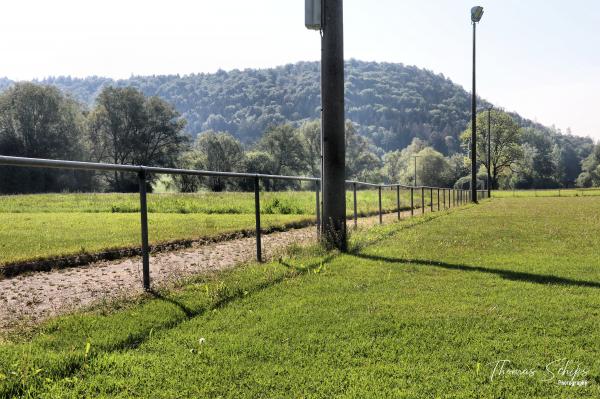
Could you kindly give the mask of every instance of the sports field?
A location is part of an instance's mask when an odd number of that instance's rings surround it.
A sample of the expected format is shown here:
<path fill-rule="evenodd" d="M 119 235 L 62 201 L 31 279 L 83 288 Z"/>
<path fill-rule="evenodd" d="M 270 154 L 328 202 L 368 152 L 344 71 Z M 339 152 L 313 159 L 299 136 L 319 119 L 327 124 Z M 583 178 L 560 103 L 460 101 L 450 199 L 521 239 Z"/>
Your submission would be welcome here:
<path fill-rule="evenodd" d="M 0 196 L 0 266 L 7 263 L 96 252 L 112 249 L 135 247 L 140 246 L 140 229 L 139 198 L 138 194 L 44 194 L 34 195 Z M 149 236 L 151 244 L 212 237 L 255 228 L 254 193 L 229 192 L 224 193 L 174 194 L 149 194 L 148 199 L 149 221 Z M 316 197 L 314 192 L 290 192 L 261 193 L 261 222 L 264 229 L 279 227 L 301 222 L 315 222 Z M 373 214 L 378 211 L 378 193 L 374 189 L 357 192 L 357 208 L 359 215 Z M 387 189 L 382 192 L 382 204 L 384 212 L 393 212 L 396 208 L 396 191 Z M 409 191 L 401 190 L 401 208 L 406 209 L 410 204 Z M 350 191 L 347 195 L 347 210 L 350 217 L 353 211 L 353 199 Z M 420 206 L 420 191 L 415 193 L 415 206 Z M 437 192 L 433 200 L 437 205 Z M 427 205 L 430 198 L 426 195 Z"/>
<path fill-rule="evenodd" d="M 217 397 L 240 398 L 273 397 L 387 397 L 410 398 L 452 397 L 513 398 L 596 398 L 600 396 L 600 197 L 498 199 L 448 212 L 440 212 L 355 233 L 350 254 L 326 254 L 317 249 L 294 249 L 275 263 L 246 265 L 228 272 L 195 279 L 179 289 L 153 294 L 135 303 L 102 304 L 96 310 L 55 319 L 33 332 L 20 332 L 7 337 L 0 349 L 0 395 L 43 398 L 116 397 Z"/>

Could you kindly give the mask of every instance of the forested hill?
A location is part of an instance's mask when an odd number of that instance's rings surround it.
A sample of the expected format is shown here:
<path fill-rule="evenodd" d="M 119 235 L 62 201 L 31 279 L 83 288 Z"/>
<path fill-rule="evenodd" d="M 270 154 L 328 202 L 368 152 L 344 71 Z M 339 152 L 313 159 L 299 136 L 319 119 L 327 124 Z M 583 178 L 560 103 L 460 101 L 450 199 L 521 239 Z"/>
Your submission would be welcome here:
<path fill-rule="evenodd" d="M 50 78 L 40 82 L 57 86 L 85 104 L 91 104 L 104 86 L 109 85 L 137 87 L 147 95 L 156 95 L 172 103 L 187 121 L 187 131 L 193 135 L 209 129 L 229 132 L 245 143 L 255 142 L 270 125 L 318 118 L 320 106 L 320 68 L 318 62 L 302 62 L 270 69 L 221 71 L 211 74 L 152 76 L 134 76 L 128 79 L 115 81 L 101 77 L 79 79 L 67 77 Z M 462 88 L 443 76 L 416 67 L 399 64 L 366 62 L 350 60 L 346 66 L 347 117 L 359 125 L 360 132 L 371 137 L 376 145 L 386 151 L 404 148 L 416 137 L 426 140 L 443 153 L 457 151 L 458 138 L 469 119 L 469 94 Z"/>
<path fill-rule="evenodd" d="M 318 118 L 320 106 L 320 70 L 318 62 L 302 62 L 270 69 L 221 71 L 211 74 L 152 76 L 134 76 L 128 79 L 115 81 L 109 78 L 93 77 L 82 79 L 67 77 L 49 78 L 39 83 L 55 85 L 85 104 L 92 105 L 97 95 L 107 85 L 136 87 L 147 95 L 157 95 L 172 104 L 187 121 L 186 130 L 193 135 L 206 130 L 227 131 L 246 143 L 255 143 L 269 126 Z M 346 66 L 346 94 L 347 118 L 356 123 L 360 133 L 371 138 L 376 146 L 387 152 L 407 147 L 415 136 L 424 140 L 445 155 L 460 151 L 458 137 L 468 123 L 470 115 L 470 94 L 444 76 L 417 67 L 400 64 L 365 62 L 350 59 Z M 591 143 L 591 140 L 573 137 L 576 146 Z M 522 125 L 531 127 L 532 123 L 515 115 Z M 7 86 L 11 81 L 0 79 L 0 89 Z M 550 135 L 550 129 L 535 125 Z"/>

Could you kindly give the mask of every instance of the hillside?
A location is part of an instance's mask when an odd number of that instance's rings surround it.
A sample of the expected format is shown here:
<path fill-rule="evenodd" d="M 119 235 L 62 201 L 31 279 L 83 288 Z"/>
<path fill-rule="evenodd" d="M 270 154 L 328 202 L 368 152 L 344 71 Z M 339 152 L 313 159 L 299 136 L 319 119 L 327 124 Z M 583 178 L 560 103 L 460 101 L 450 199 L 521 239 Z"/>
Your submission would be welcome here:
<path fill-rule="evenodd" d="M 76 78 L 56 77 L 36 82 L 56 86 L 73 97 L 85 106 L 91 108 L 100 92 L 108 86 L 137 88 L 148 96 L 157 96 L 172 104 L 187 122 L 186 131 L 193 136 L 203 131 L 210 130 L 229 132 L 249 148 L 258 141 L 269 127 L 290 122 L 297 126 L 304 121 L 318 119 L 320 110 L 320 70 L 318 62 L 302 62 L 274 68 L 258 70 L 254 69 L 222 71 L 212 74 L 203 74 L 156 76 L 133 76 L 129 79 L 117 80 L 101 77 Z M 427 70 L 401 64 L 367 62 L 351 60 L 346 63 L 346 97 L 347 115 L 362 136 L 369 138 L 368 146 L 380 161 L 390 152 L 406 148 L 417 138 L 446 156 L 465 152 L 458 139 L 470 119 L 470 93 L 444 76 Z M 582 171 L 582 162 L 591 152 L 594 144 L 591 139 L 573 136 L 528 120 L 515 113 L 511 113 L 512 118 L 524 129 L 521 142 L 525 156 L 518 166 L 529 173 L 520 173 L 514 184 L 518 187 L 548 187 L 573 185 Z M 12 81 L 0 78 L 0 91 L 11 85 Z M 480 100 L 481 108 L 490 104 L 484 100 Z"/>
<path fill-rule="evenodd" d="M 49 78 L 39 82 L 57 86 L 84 104 L 91 105 L 102 88 L 108 85 L 137 87 L 147 95 L 156 95 L 172 103 L 187 121 L 186 129 L 192 136 L 209 129 L 227 131 L 246 143 L 255 142 L 269 126 L 286 122 L 298 122 L 319 117 L 320 101 L 320 70 L 318 62 L 300 62 L 270 69 L 221 71 L 213 74 L 204 74 L 153 76 L 133 76 L 129 79 L 117 80 L 101 77 L 90 77 L 83 79 L 64 77 Z M 461 87 L 442 75 L 427 70 L 401 64 L 367 62 L 351 60 L 346 63 L 346 95 L 347 117 L 358 125 L 359 132 L 371 138 L 376 145 L 386 152 L 406 147 L 416 137 L 425 140 L 442 153 L 449 154 L 459 151 L 458 136 L 470 119 L 470 94 Z M 522 125 L 542 129 L 550 135 L 551 130 L 515 115 Z M 573 138 L 577 145 L 592 143 L 590 139 Z M 4 79 L 0 81 L 0 90 L 10 84 L 10 80 Z"/>
<path fill-rule="evenodd" d="M 320 99 L 320 79 L 319 64 L 315 62 L 302 62 L 271 69 L 220 71 L 214 74 L 203 74 L 159 76 L 134 76 L 128 79 L 115 81 L 100 77 L 78 79 L 67 77 L 50 78 L 40 82 L 57 86 L 85 104 L 91 105 L 99 92 L 105 85 L 132 86 L 140 89 L 147 95 L 156 95 L 172 103 L 187 121 L 187 131 L 193 135 L 208 129 L 227 131 L 248 144 L 259 138 L 268 126 L 285 122 L 298 122 L 319 117 Z M 346 66 L 347 117 L 359 125 L 360 132 L 371 137 L 376 145 L 386 152 L 405 147 L 416 137 L 426 140 L 443 153 L 458 151 L 456 139 L 469 120 L 469 94 L 462 88 L 443 76 L 416 67 L 397 64 L 364 62 L 352 60 Z"/>

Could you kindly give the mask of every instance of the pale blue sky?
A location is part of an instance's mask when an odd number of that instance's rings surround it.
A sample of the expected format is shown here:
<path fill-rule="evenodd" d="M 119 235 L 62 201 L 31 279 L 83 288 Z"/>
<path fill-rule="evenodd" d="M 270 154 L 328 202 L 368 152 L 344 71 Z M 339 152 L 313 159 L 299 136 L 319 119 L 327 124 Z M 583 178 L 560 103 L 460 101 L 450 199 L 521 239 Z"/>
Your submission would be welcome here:
<path fill-rule="evenodd" d="M 471 27 L 469 21 L 469 8 L 476 4 L 484 6 L 485 14 L 478 28 L 479 58 L 478 93 L 492 102 L 548 125 L 554 124 L 563 129 L 571 127 L 574 133 L 600 139 L 600 120 L 596 115 L 600 99 L 600 2 L 596 0 L 494 0 L 482 1 L 446 0 L 345 0 L 345 58 L 395 62 L 423 67 L 445 75 L 470 90 Z M 0 5 L 0 75 L 15 79 L 28 79 L 56 75 L 127 77 L 132 74 L 152 74 L 213 72 L 220 68 L 269 67 L 302 60 L 318 60 L 320 55 L 318 32 L 304 30 L 304 0 L 171 0 L 167 1 L 147 0 L 20 0 Z"/>

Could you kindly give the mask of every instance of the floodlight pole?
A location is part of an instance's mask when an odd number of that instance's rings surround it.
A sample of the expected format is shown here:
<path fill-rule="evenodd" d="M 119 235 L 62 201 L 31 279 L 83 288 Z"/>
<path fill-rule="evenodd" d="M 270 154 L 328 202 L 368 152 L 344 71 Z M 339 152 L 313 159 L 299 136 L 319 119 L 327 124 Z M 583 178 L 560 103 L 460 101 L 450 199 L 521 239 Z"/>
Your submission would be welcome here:
<path fill-rule="evenodd" d="M 325 246 L 343 251 L 347 250 L 345 186 L 345 125 L 344 102 L 344 62 L 343 39 L 343 0 L 323 0 L 322 13 L 322 49 L 321 72 L 322 119 L 323 143 L 322 150 L 323 154 L 322 183 L 323 206 L 322 235 Z"/>
<path fill-rule="evenodd" d="M 488 129 L 487 158 L 487 198 L 491 198 L 491 189 L 490 185 L 491 181 L 491 114 L 492 106 L 488 107 Z"/>
<path fill-rule="evenodd" d="M 472 81 L 472 95 L 471 110 L 472 114 L 471 119 L 471 128 L 472 132 L 471 139 L 471 199 L 472 203 L 477 203 L 477 179 L 476 135 L 477 126 L 476 125 L 476 108 L 477 104 L 476 95 L 476 26 L 477 22 L 472 21 L 473 29 L 473 58 Z"/>

